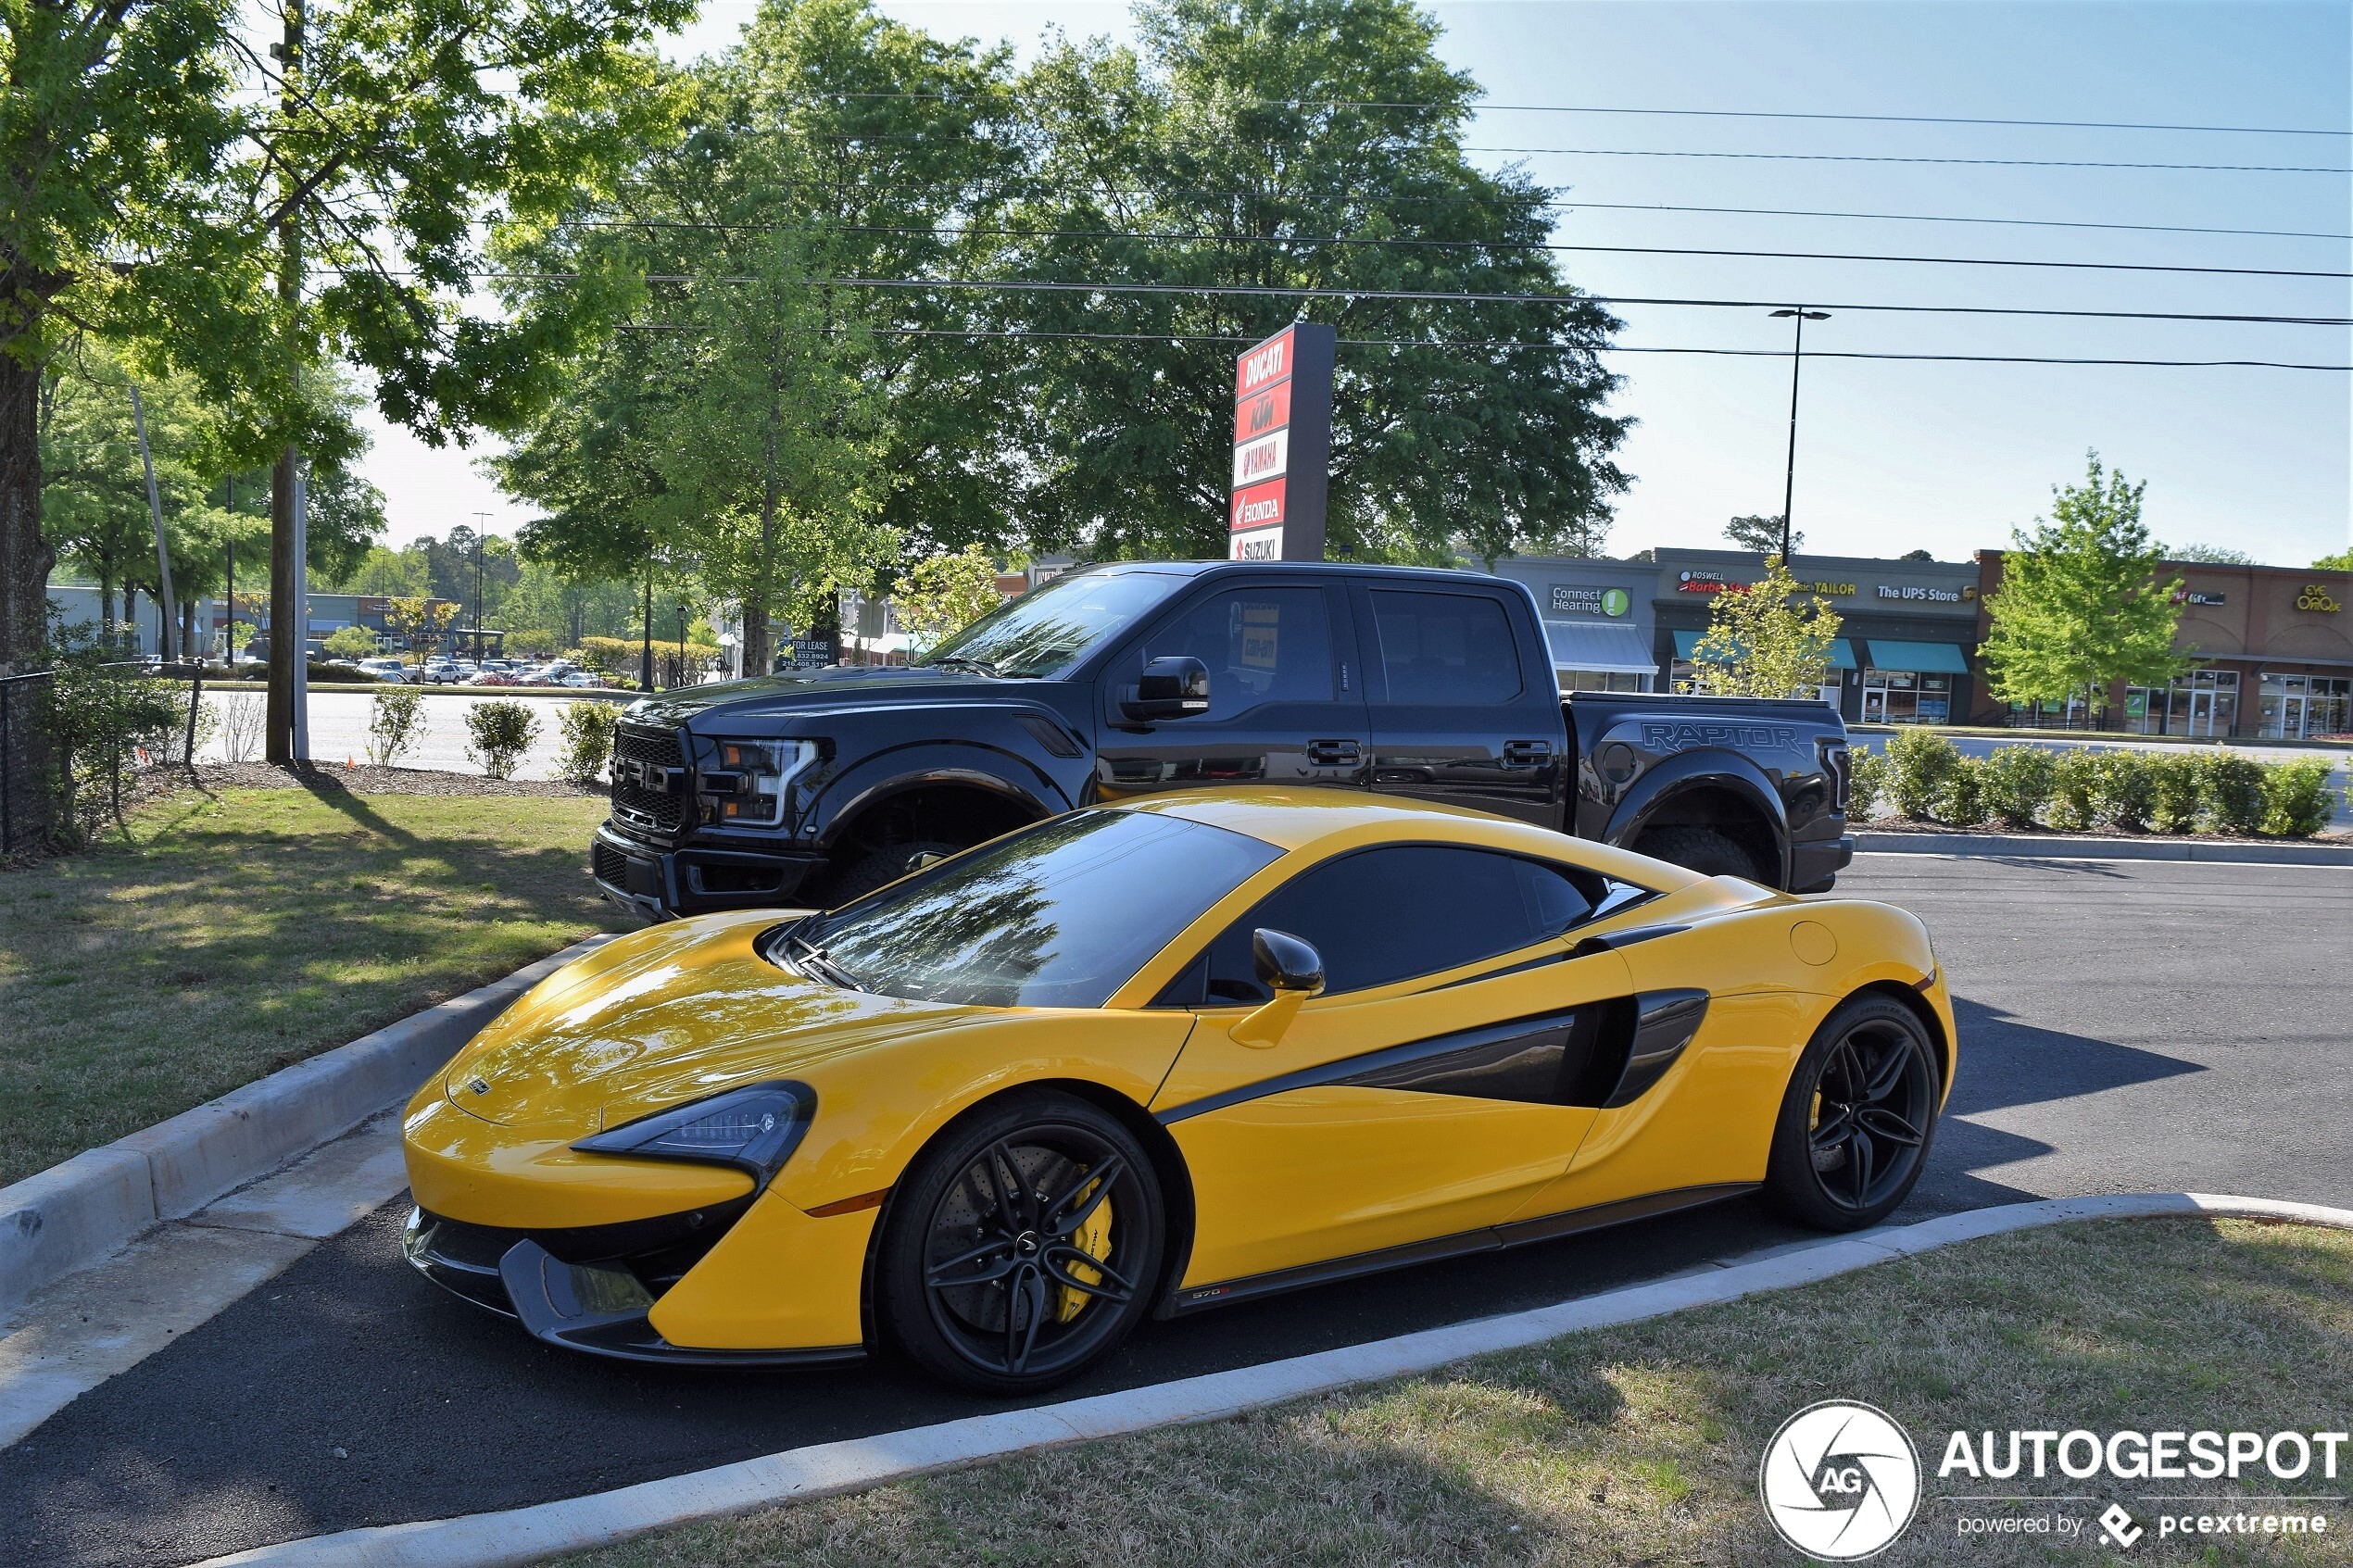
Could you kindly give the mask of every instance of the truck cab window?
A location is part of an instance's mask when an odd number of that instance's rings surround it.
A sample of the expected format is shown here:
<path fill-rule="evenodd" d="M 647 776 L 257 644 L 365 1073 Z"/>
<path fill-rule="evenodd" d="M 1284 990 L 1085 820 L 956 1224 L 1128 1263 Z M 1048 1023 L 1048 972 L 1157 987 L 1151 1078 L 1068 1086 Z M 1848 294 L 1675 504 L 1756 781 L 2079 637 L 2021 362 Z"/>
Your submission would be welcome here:
<path fill-rule="evenodd" d="M 1503 604 L 1486 596 L 1377 589 L 1370 594 L 1385 684 L 1373 697 L 1391 704 L 1478 706 L 1510 702 L 1521 690 L 1519 654 Z"/>
<path fill-rule="evenodd" d="M 1333 701 L 1335 696 L 1333 651 L 1326 596 L 1322 588 L 1241 588 L 1212 595 L 1190 605 L 1151 631 L 1132 661 L 1138 669 L 1153 657 L 1189 656 L 1202 659 L 1211 674 L 1212 719 L 1232 716 L 1265 703 Z"/>

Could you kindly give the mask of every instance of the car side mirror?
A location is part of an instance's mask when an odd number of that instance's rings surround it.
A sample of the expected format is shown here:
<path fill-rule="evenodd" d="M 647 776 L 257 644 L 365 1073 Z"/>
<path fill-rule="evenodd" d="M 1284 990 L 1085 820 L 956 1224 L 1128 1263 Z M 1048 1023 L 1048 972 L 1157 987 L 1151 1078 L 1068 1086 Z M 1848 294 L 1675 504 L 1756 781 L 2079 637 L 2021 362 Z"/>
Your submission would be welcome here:
<path fill-rule="evenodd" d="M 1208 667 L 1199 659 L 1189 656 L 1164 656 L 1148 660 L 1133 695 L 1121 702 L 1122 714 L 1130 721 L 1146 721 L 1176 718 L 1207 711 L 1211 704 Z"/>
<path fill-rule="evenodd" d="M 1268 1048 L 1277 1044 L 1306 999 L 1324 991 L 1327 981 L 1323 961 L 1315 948 L 1300 937 L 1277 930 L 1263 928 L 1253 931 L 1252 947 L 1255 971 L 1259 980 L 1274 993 L 1271 999 L 1237 1022 L 1229 1033 L 1238 1043 L 1255 1048 Z"/>

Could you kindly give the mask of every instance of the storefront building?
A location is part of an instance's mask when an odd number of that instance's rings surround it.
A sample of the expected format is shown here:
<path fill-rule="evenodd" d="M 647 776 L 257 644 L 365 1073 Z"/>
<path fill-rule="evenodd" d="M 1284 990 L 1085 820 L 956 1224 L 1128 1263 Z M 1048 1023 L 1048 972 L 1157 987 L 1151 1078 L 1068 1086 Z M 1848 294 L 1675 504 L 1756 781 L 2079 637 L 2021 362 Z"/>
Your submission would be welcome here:
<path fill-rule="evenodd" d="M 2353 734 L 2353 573 L 2171 561 L 2159 568 L 2164 577 L 2180 577 L 2183 611 L 2174 646 L 2192 665 L 2164 688 L 2119 685 L 2108 694 L 2108 709 L 2128 733 L 2221 738 L 2296 739 Z M 2000 586 L 2003 551 L 1979 552 L 1981 602 Z M 2001 723 L 2010 720 L 2010 710 L 1988 696 L 1974 713 L 1976 722 Z"/>
<path fill-rule="evenodd" d="M 1826 600 L 1843 620 L 1819 695 L 1851 722 L 1944 723 L 1959 721 L 1979 698 L 1972 660 L 1979 639 L 1980 564 L 1799 555 L 1792 568 L 1805 590 Z M 1656 626 L 1655 652 L 1675 684 L 1693 678 L 1696 646 L 1709 625 L 1715 597 L 1725 592 L 1743 592 L 1765 573 L 1762 557 L 1747 552 L 1660 548 L 1653 579 Z"/>
<path fill-rule="evenodd" d="M 1652 597 L 1657 570 L 1649 564 L 1572 558 L 1510 558 L 1497 563 L 1496 573 L 1527 583 L 1536 597 L 1561 689 L 1642 692 L 1660 689 Z"/>

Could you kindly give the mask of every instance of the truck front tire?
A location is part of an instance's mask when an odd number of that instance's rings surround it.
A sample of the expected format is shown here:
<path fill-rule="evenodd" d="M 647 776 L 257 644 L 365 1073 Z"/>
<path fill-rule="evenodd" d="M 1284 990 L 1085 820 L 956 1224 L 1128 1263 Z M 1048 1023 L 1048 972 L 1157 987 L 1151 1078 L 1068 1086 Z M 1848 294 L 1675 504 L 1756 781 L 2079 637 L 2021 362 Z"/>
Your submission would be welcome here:
<path fill-rule="evenodd" d="M 1716 829 L 1693 826 L 1669 826 L 1649 830 L 1631 847 L 1636 853 L 1665 860 L 1706 876 L 1730 875 L 1773 885 L 1776 879 L 1763 872 L 1742 846 Z"/>

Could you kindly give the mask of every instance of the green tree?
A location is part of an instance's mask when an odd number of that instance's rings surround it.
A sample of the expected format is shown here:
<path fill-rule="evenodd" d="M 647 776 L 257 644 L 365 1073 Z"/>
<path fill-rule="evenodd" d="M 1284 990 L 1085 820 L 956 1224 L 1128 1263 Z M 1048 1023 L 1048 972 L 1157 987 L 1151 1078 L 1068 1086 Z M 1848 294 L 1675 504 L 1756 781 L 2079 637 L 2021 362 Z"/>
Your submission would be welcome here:
<path fill-rule="evenodd" d="M 374 656 L 379 650 L 376 635 L 365 626 L 355 624 L 340 628 L 327 636 L 321 645 L 324 652 L 332 658 L 356 659 Z"/>
<path fill-rule="evenodd" d="M 1994 695 L 2009 703 L 2060 703 L 2079 696 L 2099 707 L 2112 683 L 2166 685 L 2187 663 L 2172 647 L 2181 615 L 2179 578 L 2160 581 L 2156 574 L 2165 554 L 2140 521 L 2145 483 L 2131 485 L 2120 472 L 2108 473 L 2095 452 L 2088 455 L 2084 483 L 2054 487 L 2054 521 L 2038 518 L 2033 532 L 2014 531 L 2014 548 L 2005 558 L 2002 584 L 1985 602 L 1992 626 L 1982 650 Z"/>
<path fill-rule="evenodd" d="M 2256 564 L 2253 557 L 2246 551 L 2209 544 L 2193 543 L 2162 548 L 2167 558 L 2176 561 L 2230 565 L 2249 565 Z"/>
<path fill-rule="evenodd" d="M 1692 693 L 1781 698 L 1810 694 L 1823 682 L 1831 645 L 1843 621 L 1825 597 L 1806 595 L 1777 553 L 1766 558 L 1766 574 L 1743 591 L 1718 594 L 1711 604 L 1711 624 L 1694 646 L 1695 678 L 1685 685 Z"/>
<path fill-rule="evenodd" d="M 1617 321 L 1573 292 L 1546 250 L 1549 192 L 1521 172 L 1483 172 L 1460 149 L 1479 89 L 1438 56 L 1438 22 L 1404 0 L 1143 0 L 1134 49 L 1101 42 L 1051 45 L 1023 79 L 1019 94 L 1038 118 L 1026 188 L 992 263 L 1006 274 L 1085 285 L 1105 282 L 1265 289 L 1270 295 L 1009 293 L 995 307 L 1012 326 L 1082 336 L 1036 338 L 1020 383 L 1033 402 L 1017 426 L 1032 477 L 1022 500 L 1035 546 L 1097 555 L 1225 555 L 1235 352 L 1298 318 L 1335 323 L 1341 338 L 1382 345 L 1341 349 L 1335 393 L 1328 536 L 1333 553 L 1364 558 L 1450 559 L 1459 548 L 1489 563 L 1512 551 L 1597 554 L 1623 474 L 1610 459 L 1629 424 L 1601 410 L 1616 382 L 1595 358 Z M 1377 295 L 1425 292 L 1552 295 L 1555 303 L 1464 306 Z"/>
<path fill-rule="evenodd" d="M 2312 564 L 2314 570 L 2353 571 L 2353 546 L 2344 551 L 2316 559 Z"/>
<path fill-rule="evenodd" d="M 899 624 L 910 636 L 912 653 L 920 655 L 1004 601 L 996 584 L 999 572 L 996 558 L 975 544 L 959 552 L 926 558 L 902 574 L 893 596 Z"/>
<path fill-rule="evenodd" d="M 382 546 L 371 546 L 353 571 L 339 581 L 339 591 L 367 596 L 422 596 L 429 592 L 430 582 L 423 555 L 413 549 L 395 551 Z"/>
<path fill-rule="evenodd" d="M 1730 520 L 1723 529 L 1724 535 L 1741 548 L 1766 555 L 1779 555 L 1781 551 L 1782 517 L 1777 514 L 1772 516 L 1752 515 L 1736 517 Z M 1793 550 L 1802 546 L 1805 536 L 1802 530 L 1792 534 L 1791 546 Z"/>

